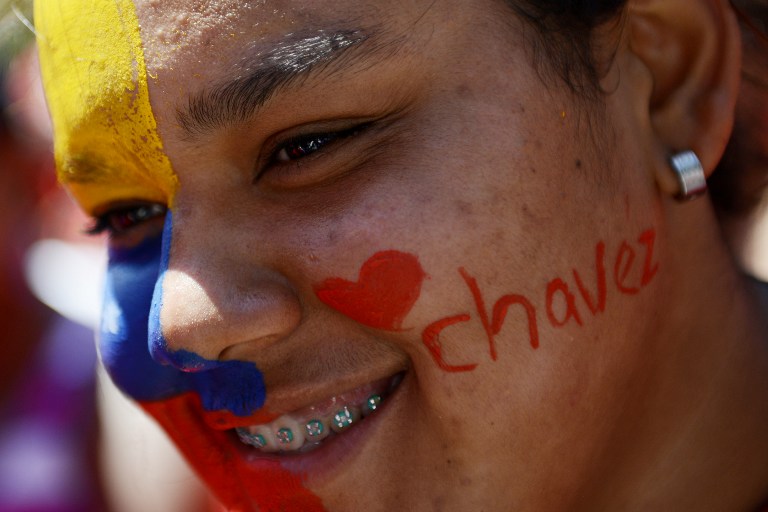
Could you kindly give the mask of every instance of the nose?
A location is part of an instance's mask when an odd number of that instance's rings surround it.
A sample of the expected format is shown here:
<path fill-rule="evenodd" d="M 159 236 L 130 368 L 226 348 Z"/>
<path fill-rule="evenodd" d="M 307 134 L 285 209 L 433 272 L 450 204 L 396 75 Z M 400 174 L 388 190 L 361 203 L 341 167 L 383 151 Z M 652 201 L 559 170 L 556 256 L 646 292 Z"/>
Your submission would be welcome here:
<path fill-rule="evenodd" d="M 301 305 L 295 292 L 286 278 L 266 265 L 259 256 L 225 246 L 200 233 L 185 233 L 173 228 L 172 217 L 169 213 L 163 237 L 160 277 L 157 281 L 150 316 L 150 339 L 152 356 L 156 360 L 187 372 L 211 370 L 225 361 L 251 361 L 270 346 L 289 336 L 301 322 Z"/>

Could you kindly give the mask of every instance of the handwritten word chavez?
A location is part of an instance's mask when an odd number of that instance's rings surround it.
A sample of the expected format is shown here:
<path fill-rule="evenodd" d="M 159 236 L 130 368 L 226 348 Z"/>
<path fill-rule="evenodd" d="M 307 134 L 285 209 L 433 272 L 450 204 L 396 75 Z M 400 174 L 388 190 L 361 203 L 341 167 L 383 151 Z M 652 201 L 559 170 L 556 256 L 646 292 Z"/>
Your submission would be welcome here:
<path fill-rule="evenodd" d="M 446 362 L 442 354 L 441 333 L 451 326 L 477 319 L 481 322 L 487 337 L 489 352 L 492 360 L 497 360 L 496 337 L 504 327 L 506 316 L 513 306 L 518 306 L 524 314 L 527 321 L 529 344 L 535 351 L 539 346 L 539 317 L 534 303 L 522 294 L 506 294 L 497 300 L 489 314 L 483 294 L 476 280 L 463 266 L 457 270 L 474 298 L 477 317 L 465 312 L 442 318 L 428 325 L 422 332 L 422 340 L 438 366 L 446 372 L 460 372 L 473 371 L 478 363 L 457 365 Z M 593 317 L 605 310 L 609 282 L 606 269 L 606 243 L 600 240 L 595 247 L 595 279 L 594 288 L 590 290 L 576 268 L 572 269 L 573 280 L 571 284 L 561 277 L 557 277 L 548 282 L 545 288 L 545 300 L 544 307 L 547 319 L 553 327 L 562 328 L 572 322 L 579 326 L 583 326 L 584 320 L 577 304 L 580 298 Z M 616 253 L 613 263 L 611 283 L 621 295 L 636 295 L 653 280 L 658 271 L 658 263 L 654 263 L 654 248 L 656 233 L 653 228 L 642 232 L 633 245 L 623 239 Z M 559 304 L 564 304 L 564 308 L 555 308 Z M 642 253 L 642 259 L 637 257 Z"/>

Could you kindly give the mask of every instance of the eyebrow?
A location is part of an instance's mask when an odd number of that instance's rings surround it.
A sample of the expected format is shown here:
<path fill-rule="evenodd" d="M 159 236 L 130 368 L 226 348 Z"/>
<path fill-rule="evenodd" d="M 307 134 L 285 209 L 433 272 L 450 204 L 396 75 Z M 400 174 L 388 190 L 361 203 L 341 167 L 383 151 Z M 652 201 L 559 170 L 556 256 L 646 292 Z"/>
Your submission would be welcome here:
<path fill-rule="evenodd" d="M 273 96 L 287 88 L 298 86 L 311 76 L 333 64 L 349 63 L 349 60 L 366 60 L 383 47 L 379 45 L 362 44 L 374 40 L 377 33 L 358 29 L 329 32 L 320 31 L 310 36 L 297 36 L 292 34 L 269 50 L 253 58 L 246 58 L 242 73 L 213 87 L 198 92 L 190 96 L 185 106 L 176 110 L 176 120 L 189 138 L 204 135 L 212 131 L 245 122 L 253 117 Z M 362 51 L 349 52 L 357 47 Z M 350 56 L 347 60 L 341 59 Z"/>

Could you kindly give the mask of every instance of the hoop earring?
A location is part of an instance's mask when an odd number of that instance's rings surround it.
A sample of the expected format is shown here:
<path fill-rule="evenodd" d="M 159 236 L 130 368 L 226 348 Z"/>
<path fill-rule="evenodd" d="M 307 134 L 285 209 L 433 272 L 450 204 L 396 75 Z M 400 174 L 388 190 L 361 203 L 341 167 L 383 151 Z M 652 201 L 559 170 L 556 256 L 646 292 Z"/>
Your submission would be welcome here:
<path fill-rule="evenodd" d="M 705 173 L 702 165 L 696 154 L 692 151 L 684 151 L 671 156 L 670 159 L 670 164 L 676 175 L 680 188 L 676 198 L 681 201 L 688 201 L 697 198 L 706 192 L 707 186 Z"/>

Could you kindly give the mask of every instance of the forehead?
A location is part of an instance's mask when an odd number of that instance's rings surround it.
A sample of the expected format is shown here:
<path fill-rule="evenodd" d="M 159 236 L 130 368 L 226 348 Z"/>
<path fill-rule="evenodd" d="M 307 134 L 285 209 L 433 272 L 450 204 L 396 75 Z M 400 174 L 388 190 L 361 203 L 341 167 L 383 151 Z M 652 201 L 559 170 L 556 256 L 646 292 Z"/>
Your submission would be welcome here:
<path fill-rule="evenodd" d="M 203 1 L 183 1 L 137 0 L 136 6 L 148 69 L 153 77 L 167 76 L 181 67 L 193 76 L 231 73 L 251 65 L 262 55 L 267 54 L 286 41 L 296 41 L 323 33 L 380 28 L 392 33 L 414 20 L 413 13 L 423 13 L 434 1 L 416 0 L 403 3 L 395 9 L 385 7 L 385 2 L 339 0 L 309 1 L 261 0 L 250 2 L 241 2 L 233 0 Z"/>
<path fill-rule="evenodd" d="M 209 99 L 226 97 L 228 86 L 253 83 L 255 75 L 262 69 L 268 82 L 288 82 L 306 89 L 326 89 L 332 85 L 341 94 L 341 84 L 350 80 L 360 80 L 363 69 L 406 68 L 415 64 L 414 55 L 433 52 L 432 60 L 443 60 L 446 67 L 454 64 L 443 50 L 462 38 L 462 26 L 469 23 L 469 18 L 486 17 L 498 3 L 487 0 L 414 0 L 397 2 L 349 0 L 263 0 L 252 2 L 221 0 L 215 2 L 138 0 L 136 4 L 153 103 L 164 141 L 172 148 L 190 145 L 189 135 L 198 135 L 199 123 L 194 122 L 191 129 L 187 127 L 187 120 L 211 106 Z M 300 88 L 262 87 L 253 88 L 266 93 L 273 108 L 259 111 L 260 119 L 268 125 L 270 115 L 279 111 L 286 115 L 299 101 L 285 92 Z M 243 122 L 256 110 L 236 102 Z M 330 73 L 307 73 L 308 68 L 333 69 Z M 357 48 L 361 51 L 343 52 L 348 47 Z M 218 115 L 222 101 L 212 109 Z M 204 111 L 202 124 L 210 124 Z M 352 58 L 335 59 L 343 53 Z M 375 77 L 366 75 L 368 81 Z"/>
<path fill-rule="evenodd" d="M 159 0 L 65 0 L 39 0 L 36 5 L 41 23 L 41 58 L 57 134 L 57 160 L 77 198 L 90 212 L 112 199 L 172 200 L 177 179 L 167 152 L 180 135 L 178 114 L 202 94 L 252 75 L 261 68 L 302 68 L 315 61 L 325 61 L 327 55 L 340 53 L 332 50 L 366 40 L 365 47 L 405 49 L 434 61 L 441 60 L 443 68 L 453 65 L 452 56 L 440 51 L 446 47 L 461 48 L 468 31 L 462 28 L 475 18 L 495 19 L 489 7 L 503 4 L 490 0 L 415 0 L 398 2 L 338 0 L 311 1 Z M 356 59 L 357 66 L 340 66 L 335 79 L 343 80 L 363 66 L 374 66 L 370 59 Z M 103 25 L 97 32 L 82 22 L 83 17 L 94 18 Z M 407 59 L 388 59 L 403 68 Z M 67 77 L 73 84 L 64 83 L 59 77 Z M 65 20 L 61 13 L 72 14 Z"/>
<path fill-rule="evenodd" d="M 258 2 L 255 6 L 249 2 L 238 2 L 227 0 L 221 0 L 209 2 L 195 1 L 170 1 L 140 0 L 135 2 L 145 51 L 145 58 L 150 69 L 157 71 L 170 71 L 182 63 L 196 63 L 200 65 L 215 65 L 219 59 L 209 59 L 215 46 L 220 52 L 223 47 L 235 47 L 237 39 L 242 39 L 244 21 L 255 15 L 268 15 L 268 11 L 262 8 L 267 2 Z M 196 50 L 194 56 L 187 54 L 192 49 Z"/>

